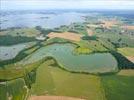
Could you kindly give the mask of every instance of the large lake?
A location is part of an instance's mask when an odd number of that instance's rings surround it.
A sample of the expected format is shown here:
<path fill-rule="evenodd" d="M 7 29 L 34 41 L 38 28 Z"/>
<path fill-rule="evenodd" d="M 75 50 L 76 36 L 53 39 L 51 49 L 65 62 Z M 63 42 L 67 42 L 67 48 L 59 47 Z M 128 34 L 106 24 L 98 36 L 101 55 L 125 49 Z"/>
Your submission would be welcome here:
<path fill-rule="evenodd" d="M 106 10 L 99 11 L 81 10 L 37 10 L 33 10 L 31 11 L 1 11 L 0 14 L 0 28 L 3 29 L 14 27 L 30 27 L 41 26 L 47 28 L 54 28 L 58 27 L 62 25 L 68 25 L 74 22 L 82 22 L 84 21 L 84 17 L 82 16 L 89 16 L 94 17 L 96 16 L 97 18 L 99 13 L 99 15 L 108 16 L 117 16 L 127 18 L 127 21 L 133 25 L 134 25 L 134 23 L 132 19 L 134 19 L 134 13 L 131 12 L 134 12 L 130 10 L 126 11 L 118 10 L 120 11 L 109 11 L 111 10 L 105 11 Z M 97 13 L 97 16 L 96 15 Z"/>
<path fill-rule="evenodd" d="M 46 12 L 24 12 L 24 10 L 21 14 L 21 12 L 5 12 L 1 13 L 0 25 L 1 29 L 4 29 L 12 27 L 30 27 L 41 26 L 47 28 L 54 28 L 58 27 L 62 25 L 68 25 L 75 22 L 83 22 L 84 20 L 82 16 L 87 15 L 83 13 L 73 12 L 48 12 L 50 13 Z"/>

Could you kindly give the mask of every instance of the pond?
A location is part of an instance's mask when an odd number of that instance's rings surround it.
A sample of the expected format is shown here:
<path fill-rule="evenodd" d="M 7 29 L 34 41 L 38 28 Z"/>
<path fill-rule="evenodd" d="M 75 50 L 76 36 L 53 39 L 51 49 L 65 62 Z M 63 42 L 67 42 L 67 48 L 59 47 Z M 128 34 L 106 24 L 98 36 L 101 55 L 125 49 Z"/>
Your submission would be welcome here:
<path fill-rule="evenodd" d="M 44 58 L 45 57 L 50 56 L 56 59 L 59 64 L 67 70 L 77 72 L 84 72 L 95 73 L 100 72 L 98 73 L 109 72 L 113 72 L 118 70 L 118 65 L 116 59 L 109 53 L 98 53 L 86 55 L 74 55 L 73 53 L 74 45 L 72 44 L 54 44 L 43 47 L 34 53 L 34 54 L 27 58 L 24 63 L 32 63 Z"/>
<path fill-rule="evenodd" d="M 15 58 L 18 53 L 22 50 L 29 47 L 30 46 L 36 43 L 28 42 L 30 43 L 16 44 L 18 45 L 4 46 L 0 46 L 0 61 L 7 60 Z"/>

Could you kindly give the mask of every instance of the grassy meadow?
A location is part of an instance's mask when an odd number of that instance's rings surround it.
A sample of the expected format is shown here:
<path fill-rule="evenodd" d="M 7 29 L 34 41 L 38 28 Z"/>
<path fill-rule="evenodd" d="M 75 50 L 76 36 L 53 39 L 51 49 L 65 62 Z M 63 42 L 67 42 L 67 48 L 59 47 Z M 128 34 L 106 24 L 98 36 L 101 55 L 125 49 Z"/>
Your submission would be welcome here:
<path fill-rule="evenodd" d="M 103 88 L 101 87 L 100 78 L 100 77 L 92 75 L 81 74 L 71 73 L 61 69 L 55 66 L 47 66 L 45 62 L 44 64 L 41 65 L 37 70 L 36 82 L 33 84 L 32 89 L 32 93 L 38 95 L 54 95 L 61 96 L 59 95 L 66 96 L 76 97 L 83 98 L 89 100 L 104 100 Z"/>
<path fill-rule="evenodd" d="M 134 85 L 131 83 L 134 83 L 134 77 L 133 75 L 131 76 L 113 75 L 108 75 L 110 76 L 102 76 L 101 79 L 102 84 L 105 91 L 105 95 L 107 99 L 108 100 L 133 100 L 134 96 L 133 94 L 134 90 Z"/>
<path fill-rule="evenodd" d="M 119 74 L 115 74 L 111 75 L 112 74 L 106 75 L 92 75 L 88 74 L 72 73 L 69 72 L 61 69 L 57 66 L 48 65 L 54 62 L 53 61 L 49 61 L 49 64 L 47 63 L 42 64 L 37 70 L 36 82 L 32 85 L 32 94 L 35 95 L 54 95 L 61 96 L 59 95 L 65 96 L 69 96 L 74 97 L 83 98 L 87 100 L 113 100 L 117 99 L 126 100 L 132 100 L 134 91 L 133 89 L 133 85 L 134 71 L 128 72 L 119 72 Z"/>
<path fill-rule="evenodd" d="M 122 48 L 118 48 L 118 52 L 124 55 L 125 56 L 134 56 L 134 48 L 126 47 Z"/>

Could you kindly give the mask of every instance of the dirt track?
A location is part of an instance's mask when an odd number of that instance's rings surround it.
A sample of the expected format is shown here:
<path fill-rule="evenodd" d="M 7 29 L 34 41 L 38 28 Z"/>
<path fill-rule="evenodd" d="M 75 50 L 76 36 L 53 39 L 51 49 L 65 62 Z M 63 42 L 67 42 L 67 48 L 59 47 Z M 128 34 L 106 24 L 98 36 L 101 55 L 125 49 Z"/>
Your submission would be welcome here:
<path fill-rule="evenodd" d="M 86 100 L 84 99 L 80 99 L 71 97 L 59 96 L 33 96 L 28 100 Z"/>

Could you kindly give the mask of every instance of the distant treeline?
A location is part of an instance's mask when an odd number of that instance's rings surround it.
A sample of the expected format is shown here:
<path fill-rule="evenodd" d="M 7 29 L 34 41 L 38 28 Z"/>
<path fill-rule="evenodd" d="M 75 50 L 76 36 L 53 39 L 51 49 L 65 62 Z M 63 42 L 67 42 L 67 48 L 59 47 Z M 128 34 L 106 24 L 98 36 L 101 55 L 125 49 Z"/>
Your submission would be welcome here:
<path fill-rule="evenodd" d="M 5 31 L 12 31 L 16 29 L 20 29 L 27 28 L 29 27 L 12 27 L 4 29 L 3 30 L 0 26 L 0 32 Z"/>
<path fill-rule="evenodd" d="M 51 32 L 57 32 L 61 33 L 62 32 L 56 29 L 58 28 L 52 29 L 47 29 L 43 28 L 40 26 L 36 26 L 35 29 L 39 31 L 41 32 L 39 33 L 46 35 L 50 33 Z"/>
<path fill-rule="evenodd" d="M 13 37 L 15 36 L 5 35 L 7 36 L 0 36 L 0 46 L 7 45 L 12 45 L 22 43 L 31 42 L 36 40 L 35 37 L 31 37 L 21 36 L 17 36 Z"/>

